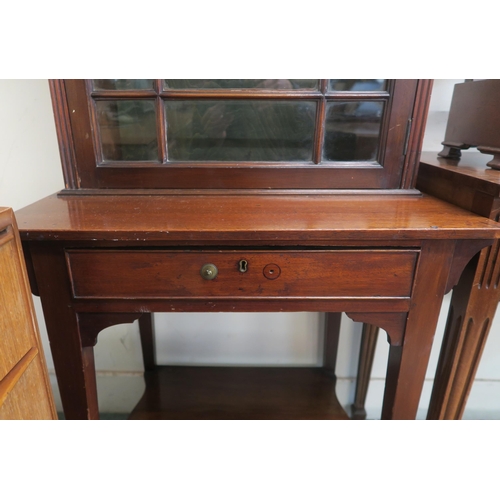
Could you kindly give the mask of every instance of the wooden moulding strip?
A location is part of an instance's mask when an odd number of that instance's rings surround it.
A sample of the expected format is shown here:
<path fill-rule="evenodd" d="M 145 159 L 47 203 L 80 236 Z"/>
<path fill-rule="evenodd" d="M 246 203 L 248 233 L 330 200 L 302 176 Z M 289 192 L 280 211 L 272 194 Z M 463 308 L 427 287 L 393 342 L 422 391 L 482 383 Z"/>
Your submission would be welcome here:
<path fill-rule="evenodd" d="M 13 368 L 0 382 L 0 407 L 1 407 L 9 394 L 28 367 L 33 360 L 38 354 L 38 350 L 36 347 L 32 347 L 17 363 Z"/>

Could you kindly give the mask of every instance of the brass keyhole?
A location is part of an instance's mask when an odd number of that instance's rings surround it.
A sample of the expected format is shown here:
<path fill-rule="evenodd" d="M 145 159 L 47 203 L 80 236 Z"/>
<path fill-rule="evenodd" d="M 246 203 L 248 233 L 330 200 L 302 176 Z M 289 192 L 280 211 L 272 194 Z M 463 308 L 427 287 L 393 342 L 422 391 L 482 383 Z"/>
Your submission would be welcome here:
<path fill-rule="evenodd" d="M 243 259 L 239 261 L 239 271 L 242 273 L 244 273 L 248 271 L 248 262 L 245 260 Z"/>

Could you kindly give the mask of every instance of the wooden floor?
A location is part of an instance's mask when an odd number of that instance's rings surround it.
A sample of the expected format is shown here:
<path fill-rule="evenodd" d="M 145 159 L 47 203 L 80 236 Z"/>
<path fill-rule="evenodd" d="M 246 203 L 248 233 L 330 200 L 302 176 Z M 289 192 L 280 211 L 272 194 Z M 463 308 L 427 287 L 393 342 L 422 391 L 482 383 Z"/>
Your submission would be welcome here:
<path fill-rule="evenodd" d="M 337 399 L 335 393 L 335 380 L 320 368 L 263 368 L 229 367 L 180 367 L 158 366 L 155 371 L 145 372 L 146 390 L 144 395 L 129 417 L 131 419 L 208 419 L 217 420 L 304 419 L 349 419 Z"/>

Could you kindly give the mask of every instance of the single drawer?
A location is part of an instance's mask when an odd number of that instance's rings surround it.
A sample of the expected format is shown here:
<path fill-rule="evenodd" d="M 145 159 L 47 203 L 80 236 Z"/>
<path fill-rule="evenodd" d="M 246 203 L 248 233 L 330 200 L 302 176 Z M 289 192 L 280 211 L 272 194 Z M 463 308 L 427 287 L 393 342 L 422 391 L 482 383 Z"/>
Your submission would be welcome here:
<path fill-rule="evenodd" d="M 201 251 L 137 250 L 79 250 L 73 249 L 66 252 L 69 272 L 75 298 L 144 299 L 201 298 L 286 297 L 410 297 L 418 252 L 401 250 L 264 251 Z M 202 270 L 206 264 L 212 264 L 215 268 L 209 267 L 203 278 Z"/>

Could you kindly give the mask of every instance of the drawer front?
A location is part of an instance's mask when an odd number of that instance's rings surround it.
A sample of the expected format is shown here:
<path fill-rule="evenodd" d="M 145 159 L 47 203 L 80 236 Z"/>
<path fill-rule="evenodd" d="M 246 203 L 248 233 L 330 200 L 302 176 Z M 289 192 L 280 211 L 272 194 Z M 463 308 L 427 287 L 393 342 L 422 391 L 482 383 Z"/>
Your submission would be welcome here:
<path fill-rule="evenodd" d="M 85 250 L 68 250 L 66 254 L 74 298 L 154 299 L 159 298 L 267 297 L 271 298 L 284 297 L 410 297 L 418 251 L 379 250 L 289 251 L 219 251 Z M 215 279 L 205 279 L 202 275 L 202 267 L 212 263 L 216 268 L 209 267 L 208 278 L 217 273 Z"/>

